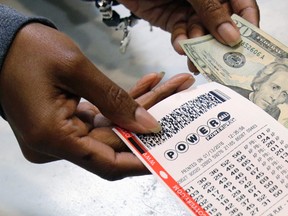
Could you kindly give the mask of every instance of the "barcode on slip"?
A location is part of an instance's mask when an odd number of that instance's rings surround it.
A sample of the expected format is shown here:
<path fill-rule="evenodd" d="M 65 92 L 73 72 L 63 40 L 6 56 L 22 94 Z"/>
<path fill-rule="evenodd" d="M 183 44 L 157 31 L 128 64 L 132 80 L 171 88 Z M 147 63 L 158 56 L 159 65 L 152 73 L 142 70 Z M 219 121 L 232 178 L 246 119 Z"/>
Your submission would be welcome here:
<path fill-rule="evenodd" d="M 145 146 L 149 150 L 161 144 L 171 138 L 181 130 L 198 118 L 210 110 L 219 105 L 230 99 L 231 98 L 219 90 L 215 90 L 201 95 L 193 99 L 186 102 L 165 116 L 160 120 L 160 124 L 162 128 L 161 132 L 153 134 L 137 134 L 138 137 Z"/>

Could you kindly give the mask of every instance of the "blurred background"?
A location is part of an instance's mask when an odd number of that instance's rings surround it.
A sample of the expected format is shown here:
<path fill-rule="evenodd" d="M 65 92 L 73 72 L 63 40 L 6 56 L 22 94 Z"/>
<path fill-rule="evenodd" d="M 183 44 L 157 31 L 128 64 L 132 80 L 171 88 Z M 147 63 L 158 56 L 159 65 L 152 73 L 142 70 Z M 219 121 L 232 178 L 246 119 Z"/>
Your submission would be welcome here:
<path fill-rule="evenodd" d="M 33 164 L 25 160 L 9 126 L 4 120 L 0 119 L 0 216 L 93 216 L 97 215 L 110 216 L 144 216 L 148 215 L 155 216 L 184 216 L 189 215 L 184 208 L 156 178 L 152 176 L 133 177 L 113 182 L 106 181 L 66 161 L 60 161 L 41 165 Z M 125 54 L 120 53 L 119 47 L 122 36 L 122 31 L 116 31 L 112 28 L 109 28 L 101 22 L 101 16 L 93 3 L 79 0 L 0 0 L 4 4 L 9 5 L 28 15 L 39 15 L 51 19 L 59 29 L 69 35 L 77 43 L 88 58 L 104 73 L 127 91 L 140 77 L 149 72 L 166 71 L 165 80 L 178 73 L 188 72 L 186 56 L 180 56 L 175 52 L 170 44 L 170 34 L 154 27 L 151 32 L 149 24 L 141 19 L 131 30 L 131 40 Z M 287 46 L 288 42 L 287 28 L 288 12 L 288 2 L 281 0 L 258 0 L 261 13 L 261 28 Z M 123 16 L 129 15 L 128 11 L 120 5 L 115 9 Z M 207 81 L 199 74 L 196 78 L 196 86 Z"/>

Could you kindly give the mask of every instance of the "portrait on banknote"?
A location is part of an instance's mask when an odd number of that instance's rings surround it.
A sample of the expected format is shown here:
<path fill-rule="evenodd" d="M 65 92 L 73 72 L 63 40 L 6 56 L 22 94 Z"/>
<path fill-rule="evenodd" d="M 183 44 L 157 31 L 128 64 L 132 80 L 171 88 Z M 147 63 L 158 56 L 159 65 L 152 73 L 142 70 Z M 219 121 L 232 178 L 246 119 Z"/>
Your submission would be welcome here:
<path fill-rule="evenodd" d="M 180 44 L 187 55 L 203 76 L 209 81 L 217 82 L 231 88 L 257 105 L 271 115 L 275 119 L 288 128 L 288 53 L 288 48 L 283 44 L 271 36 L 234 14 L 232 18 L 239 29 L 242 40 L 236 47 L 230 47 L 222 44 L 210 35 L 192 39 L 180 41 Z"/>
<path fill-rule="evenodd" d="M 246 89 L 239 86 L 227 86 L 229 87 L 248 99 L 257 105 L 264 110 L 274 118 L 278 120 L 281 113 L 281 109 L 277 106 L 284 104 L 284 105 L 288 103 L 288 59 L 279 59 L 269 64 L 262 69 L 258 71 L 253 79 L 250 84 L 251 89 Z"/>

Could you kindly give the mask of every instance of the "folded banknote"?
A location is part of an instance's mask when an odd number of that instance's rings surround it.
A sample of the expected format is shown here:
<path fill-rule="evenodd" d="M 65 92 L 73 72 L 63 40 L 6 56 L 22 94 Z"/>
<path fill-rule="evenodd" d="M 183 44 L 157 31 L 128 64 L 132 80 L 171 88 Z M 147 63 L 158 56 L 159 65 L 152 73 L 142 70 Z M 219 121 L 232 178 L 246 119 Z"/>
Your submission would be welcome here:
<path fill-rule="evenodd" d="M 240 31 L 242 39 L 241 43 L 234 47 L 230 47 L 222 44 L 216 40 L 213 36 L 209 35 L 193 39 L 183 40 L 180 43 L 186 54 L 202 74 L 210 81 L 214 81 L 229 87 L 248 99 L 264 110 L 286 127 L 288 128 L 288 47 L 275 39 L 257 27 L 237 15 L 231 17 L 236 24 Z"/>

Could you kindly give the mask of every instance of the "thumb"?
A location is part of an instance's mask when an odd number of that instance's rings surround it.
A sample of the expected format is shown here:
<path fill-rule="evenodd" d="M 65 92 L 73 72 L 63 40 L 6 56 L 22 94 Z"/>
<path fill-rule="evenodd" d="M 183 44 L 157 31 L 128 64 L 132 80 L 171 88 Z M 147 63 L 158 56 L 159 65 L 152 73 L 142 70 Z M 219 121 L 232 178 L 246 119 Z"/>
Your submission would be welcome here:
<path fill-rule="evenodd" d="M 231 18 L 229 14 L 227 9 L 223 6 L 219 0 L 188 0 L 191 4 L 195 10 L 200 19 L 203 24 L 212 35 L 219 41 L 224 44 L 226 44 L 232 47 L 239 43 L 241 40 L 240 32 Z"/>
<path fill-rule="evenodd" d="M 129 96 L 127 92 L 122 89 L 97 69 L 85 56 L 78 53 L 77 57 L 71 61 L 73 65 L 71 70 L 63 75 L 65 77 L 61 77 L 62 83 L 64 81 L 68 91 L 80 97 L 82 97 L 94 104 L 100 111 L 103 115 L 119 126 L 131 131 L 141 133 L 159 132 L 161 128 L 158 122 L 142 107 L 138 104 Z"/>

